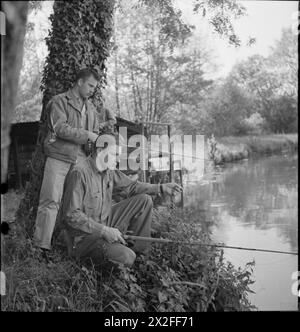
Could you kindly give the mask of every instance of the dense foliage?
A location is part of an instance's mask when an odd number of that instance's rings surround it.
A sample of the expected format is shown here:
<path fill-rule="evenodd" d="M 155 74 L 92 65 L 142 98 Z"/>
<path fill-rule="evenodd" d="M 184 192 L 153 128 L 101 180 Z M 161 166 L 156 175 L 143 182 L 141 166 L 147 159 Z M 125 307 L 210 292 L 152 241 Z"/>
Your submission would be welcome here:
<path fill-rule="evenodd" d="M 252 135 L 239 137 L 233 136 L 224 137 L 216 139 L 212 134 L 212 137 L 207 139 L 207 150 L 211 160 L 213 160 L 215 165 L 222 164 L 239 160 L 257 157 L 264 155 L 280 154 L 282 155 L 290 153 L 296 153 L 298 146 L 298 134 L 274 134 L 272 135 Z"/>
<path fill-rule="evenodd" d="M 192 37 L 191 32 L 180 26 L 173 30 L 172 36 L 166 36 L 164 30 L 166 22 L 162 23 L 163 14 L 155 7 L 139 7 L 134 10 L 124 4 L 122 8 L 116 11 L 115 15 L 114 46 L 113 51 L 108 63 L 108 87 L 105 94 L 106 103 L 109 108 L 116 109 L 118 114 L 132 120 L 160 122 L 168 120 L 173 114 L 177 104 L 195 104 L 203 99 L 205 88 L 212 82 L 204 78 L 204 68 L 208 61 L 207 49 L 198 47 L 197 37 Z M 171 19 L 169 24 L 174 24 Z"/>
<path fill-rule="evenodd" d="M 196 109 L 188 107 L 184 108 L 184 113 L 180 116 L 186 120 L 181 122 L 179 117 L 178 126 L 183 130 L 191 132 L 196 130 L 208 136 L 212 134 L 219 136 L 240 135 L 270 133 L 295 133 L 298 129 L 298 88 L 297 75 L 298 71 L 297 56 L 297 38 L 290 29 L 283 29 L 281 38 L 270 51 L 270 55 L 266 57 L 256 54 L 236 64 L 226 78 L 215 81 L 209 90 L 202 102 L 198 103 Z"/>
<path fill-rule="evenodd" d="M 54 12 L 51 16 L 52 28 L 46 40 L 49 52 L 47 57 L 43 74 L 42 86 L 42 90 L 44 94 L 43 101 L 45 103 L 54 95 L 65 91 L 70 88 L 74 80 L 76 72 L 80 69 L 86 67 L 92 67 L 97 70 L 101 78 L 100 83 L 94 97 L 94 101 L 101 102 L 101 94 L 100 89 L 105 85 L 105 61 L 109 54 L 110 44 L 110 38 L 112 31 L 112 18 L 114 7 L 114 1 L 90 1 L 54 1 Z"/>

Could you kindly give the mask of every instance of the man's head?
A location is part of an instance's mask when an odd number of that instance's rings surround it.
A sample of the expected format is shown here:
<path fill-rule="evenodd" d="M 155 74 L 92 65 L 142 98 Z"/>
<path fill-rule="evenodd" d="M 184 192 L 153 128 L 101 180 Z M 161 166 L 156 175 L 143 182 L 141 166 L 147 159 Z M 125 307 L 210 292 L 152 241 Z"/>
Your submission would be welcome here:
<path fill-rule="evenodd" d="M 84 99 L 87 98 L 92 95 L 96 87 L 99 80 L 99 77 L 96 71 L 92 69 L 86 68 L 79 71 L 76 76 L 75 82 L 75 86 L 77 87 L 80 97 Z"/>
<path fill-rule="evenodd" d="M 116 133 L 112 133 L 108 134 L 104 134 L 100 135 L 94 144 L 94 148 L 93 157 L 95 161 L 97 167 L 100 172 L 104 171 L 108 169 L 114 170 L 116 169 L 116 165 L 119 159 L 121 152 L 121 148 L 125 146 L 124 138 Z"/>
<path fill-rule="evenodd" d="M 115 136 L 110 134 L 103 134 L 99 136 L 94 145 L 94 150 L 93 155 L 97 167 L 100 172 L 104 171 L 108 169 L 114 170 L 116 167 L 118 156 L 118 146 L 116 142 Z"/>

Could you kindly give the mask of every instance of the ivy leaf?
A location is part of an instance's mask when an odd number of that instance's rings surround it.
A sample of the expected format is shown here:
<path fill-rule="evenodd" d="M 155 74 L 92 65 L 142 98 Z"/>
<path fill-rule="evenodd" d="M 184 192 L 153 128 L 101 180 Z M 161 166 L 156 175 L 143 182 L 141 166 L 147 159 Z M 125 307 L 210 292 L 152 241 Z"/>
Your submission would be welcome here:
<path fill-rule="evenodd" d="M 168 298 L 167 295 L 160 291 L 158 291 L 158 298 L 160 303 L 166 302 Z"/>

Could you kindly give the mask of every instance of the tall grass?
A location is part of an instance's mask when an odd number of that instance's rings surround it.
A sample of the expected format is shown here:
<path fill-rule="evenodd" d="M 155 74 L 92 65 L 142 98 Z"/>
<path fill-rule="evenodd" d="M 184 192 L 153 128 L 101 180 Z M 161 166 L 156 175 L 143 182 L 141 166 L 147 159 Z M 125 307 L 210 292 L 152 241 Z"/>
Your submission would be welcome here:
<path fill-rule="evenodd" d="M 211 151 L 210 156 L 216 165 L 220 164 L 257 156 L 272 154 L 284 153 L 298 150 L 298 134 L 273 134 L 275 135 L 251 136 L 236 136 L 208 139 L 208 150 Z"/>

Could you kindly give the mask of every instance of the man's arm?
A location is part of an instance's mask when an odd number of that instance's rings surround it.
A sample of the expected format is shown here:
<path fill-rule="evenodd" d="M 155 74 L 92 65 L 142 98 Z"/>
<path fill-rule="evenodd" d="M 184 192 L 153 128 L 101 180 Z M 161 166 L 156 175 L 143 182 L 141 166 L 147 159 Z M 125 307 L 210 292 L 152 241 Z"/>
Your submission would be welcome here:
<path fill-rule="evenodd" d="M 122 172 L 118 170 L 114 170 L 114 186 L 118 188 L 121 188 L 126 191 L 129 197 L 130 197 L 137 194 L 158 194 L 160 193 L 160 189 L 159 184 L 152 184 L 136 181 L 133 180 L 126 175 Z"/>
<path fill-rule="evenodd" d="M 114 173 L 114 184 L 116 187 L 123 188 L 127 193 L 129 197 L 138 194 L 166 194 L 170 196 L 174 195 L 174 194 L 182 192 L 182 187 L 175 183 L 153 184 L 146 183 L 137 181 L 134 181 L 127 176 L 122 172 L 117 169 Z"/>
<path fill-rule="evenodd" d="M 50 115 L 49 113 L 50 123 L 52 128 L 56 136 L 62 139 L 67 140 L 73 142 L 77 144 L 83 144 L 87 143 L 88 138 L 89 139 L 94 142 L 98 136 L 94 133 L 81 128 L 74 128 L 70 126 L 67 122 L 67 118 L 66 113 L 64 109 L 63 101 L 58 99 L 53 99 L 55 100 L 50 101 L 49 109 Z"/>

